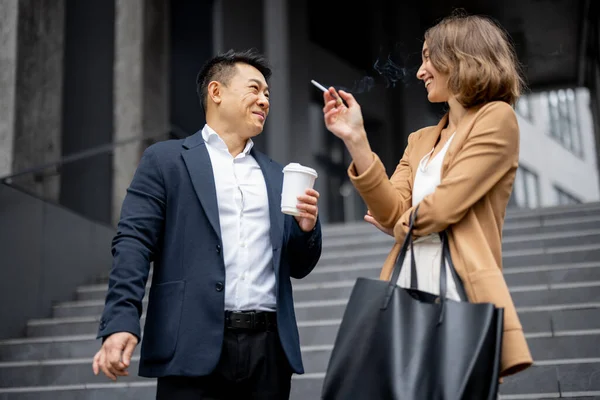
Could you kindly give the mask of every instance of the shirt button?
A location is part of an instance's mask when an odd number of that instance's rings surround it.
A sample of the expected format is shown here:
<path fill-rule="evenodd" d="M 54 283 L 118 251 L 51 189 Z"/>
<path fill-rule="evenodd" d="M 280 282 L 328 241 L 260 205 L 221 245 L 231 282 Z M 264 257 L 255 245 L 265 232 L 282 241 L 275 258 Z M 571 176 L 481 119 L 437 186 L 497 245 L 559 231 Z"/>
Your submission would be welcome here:
<path fill-rule="evenodd" d="M 216 246 L 216 250 L 217 254 L 220 254 L 221 250 L 221 247 L 218 243 Z"/>
<path fill-rule="evenodd" d="M 224 286 L 222 282 L 217 282 L 215 286 L 216 291 L 220 292 L 222 291 Z"/>

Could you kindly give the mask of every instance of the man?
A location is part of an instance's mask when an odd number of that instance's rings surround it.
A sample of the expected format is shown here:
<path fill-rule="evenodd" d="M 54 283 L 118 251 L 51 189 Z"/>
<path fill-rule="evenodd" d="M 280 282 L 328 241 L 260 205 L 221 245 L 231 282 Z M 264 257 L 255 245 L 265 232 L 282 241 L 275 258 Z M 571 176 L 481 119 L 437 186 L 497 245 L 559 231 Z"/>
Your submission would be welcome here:
<path fill-rule="evenodd" d="M 290 277 L 303 278 L 314 268 L 321 254 L 321 231 L 318 219 L 318 193 L 311 189 L 297 199 L 301 215 L 294 217 L 281 213 L 282 166 L 252 148 L 252 138 L 261 133 L 269 110 L 269 90 L 267 82 L 271 72 L 263 57 L 251 51 L 239 52 L 229 51 L 210 60 L 198 74 L 197 87 L 207 123 L 202 130 L 183 140 L 169 140 L 152 145 L 144 152 L 123 204 L 121 217 L 112 248 L 114 259 L 105 306 L 98 332 L 104 343 L 93 361 L 94 374 L 101 371 L 113 380 L 126 375 L 133 351 L 141 336 L 139 320 L 151 261 L 154 265 L 138 373 L 145 377 L 157 377 L 157 399 L 289 399 L 292 372 L 303 373 L 298 331 L 294 312 Z"/>

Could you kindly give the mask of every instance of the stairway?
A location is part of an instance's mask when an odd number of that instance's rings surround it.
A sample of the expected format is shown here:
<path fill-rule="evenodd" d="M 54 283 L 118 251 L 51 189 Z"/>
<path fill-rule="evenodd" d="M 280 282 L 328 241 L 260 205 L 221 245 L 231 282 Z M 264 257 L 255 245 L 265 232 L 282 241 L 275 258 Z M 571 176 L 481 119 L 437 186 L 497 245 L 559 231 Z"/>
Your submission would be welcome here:
<path fill-rule="evenodd" d="M 501 399 L 534 399 L 557 398 L 585 399 L 600 398 L 600 203 L 534 211 L 512 211 L 507 217 L 504 238 L 504 272 L 536 363 L 531 369 L 507 379 L 501 387 Z M 91 369 L 91 361 L 100 344 L 95 335 L 106 289 L 106 281 L 97 284 L 78 288 L 73 302 L 54 305 L 52 318 L 29 321 L 24 338 L 0 341 L 0 400 L 48 400 L 153 399 L 155 395 L 155 380 L 136 377 L 139 346 L 131 367 L 131 375 L 114 383 L 102 376 L 94 376 Z M 323 255 L 319 264 L 307 278 L 293 282 L 294 294 L 306 374 L 293 377 L 292 400 L 318 399 L 329 356 L 346 302 L 356 278 L 362 276 L 376 278 L 393 240 L 366 223 L 359 223 L 324 227 Z"/>

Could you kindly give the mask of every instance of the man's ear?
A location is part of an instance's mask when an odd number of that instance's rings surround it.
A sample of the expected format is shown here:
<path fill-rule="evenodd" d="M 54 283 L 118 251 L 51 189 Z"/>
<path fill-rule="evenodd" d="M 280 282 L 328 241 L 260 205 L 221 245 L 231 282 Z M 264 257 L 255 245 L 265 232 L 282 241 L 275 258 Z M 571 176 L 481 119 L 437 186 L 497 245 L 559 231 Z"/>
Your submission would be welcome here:
<path fill-rule="evenodd" d="M 222 102 L 221 95 L 221 86 L 220 82 L 215 81 L 211 81 L 208 86 L 207 89 L 208 100 L 212 101 L 216 104 L 220 104 L 221 100 Z"/>

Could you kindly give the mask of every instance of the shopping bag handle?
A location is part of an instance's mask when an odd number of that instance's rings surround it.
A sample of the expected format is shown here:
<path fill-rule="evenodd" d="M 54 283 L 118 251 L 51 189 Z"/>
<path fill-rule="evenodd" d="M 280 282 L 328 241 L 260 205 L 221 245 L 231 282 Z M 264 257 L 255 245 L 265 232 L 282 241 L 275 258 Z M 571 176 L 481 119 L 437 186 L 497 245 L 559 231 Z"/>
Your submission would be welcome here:
<path fill-rule="evenodd" d="M 413 235 L 414 225 L 418 209 L 418 205 L 413 212 L 411 212 L 408 232 L 407 232 L 399 254 L 396 260 L 392 275 L 389 282 L 392 289 L 396 285 L 400 275 L 406 255 L 409 246 L 411 246 L 411 288 L 416 289 L 418 288 L 418 283 L 416 280 L 417 275 L 416 272 L 416 264 L 414 254 L 412 250 Z M 416 287 L 413 287 L 412 280 L 413 276 L 415 279 Z"/>
<path fill-rule="evenodd" d="M 468 301 L 468 297 L 467 297 L 463 282 L 456 270 L 450 252 L 448 234 L 446 230 L 445 230 L 439 233 L 442 244 L 442 260 L 446 259 L 445 260 L 448 266 L 457 289 L 460 300 L 464 302 Z"/>
<path fill-rule="evenodd" d="M 411 211 L 409 228 L 395 263 L 390 280 L 389 279 L 387 290 L 380 310 L 385 310 L 387 307 L 392 296 L 401 272 L 406 255 L 409 246 L 411 246 L 411 285 L 412 287 L 414 282 L 417 286 L 415 290 L 418 286 L 416 270 L 416 264 L 414 254 L 412 247 L 412 239 L 415 221 L 418 209 L 418 205 L 412 213 Z"/>
<path fill-rule="evenodd" d="M 415 260 L 413 246 L 413 232 L 419 206 L 417 206 L 410 216 L 409 228 L 396 261 L 388 286 L 381 309 L 386 309 L 392 296 L 401 272 L 409 245 L 411 250 L 411 288 L 418 289 L 418 284 Z M 439 295 L 442 306 L 439 323 L 443 321 L 447 291 L 447 279 L 446 262 L 449 268 L 457 289 L 459 297 L 461 301 L 468 301 L 463 283 L 456 271 L 450 253 L 448 235 L 445 230 L 439 233 L 442 244 L 442 251 L 440 271 Z"/>

